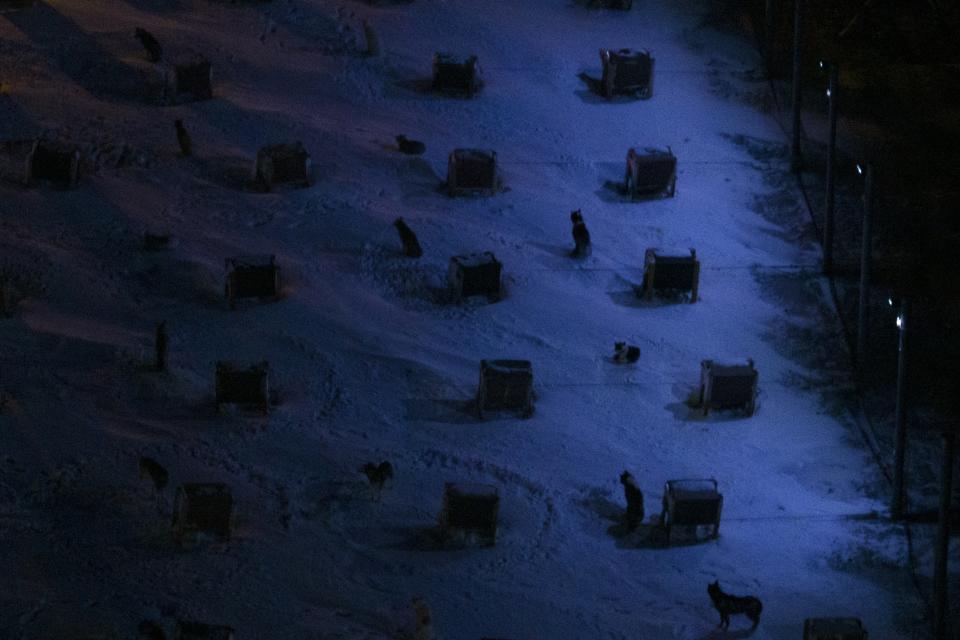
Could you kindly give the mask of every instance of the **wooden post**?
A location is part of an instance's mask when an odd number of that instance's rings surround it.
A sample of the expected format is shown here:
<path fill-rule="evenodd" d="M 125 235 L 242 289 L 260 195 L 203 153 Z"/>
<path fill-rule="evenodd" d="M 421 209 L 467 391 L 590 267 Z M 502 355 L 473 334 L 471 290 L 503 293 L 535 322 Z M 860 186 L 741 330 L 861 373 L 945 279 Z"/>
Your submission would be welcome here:
<path fill-rule="evenodd" d="M 768 80 L 772 78 L 774 74 L 773 70 L 774 66 L 774 50 L 775 8 L 774 0 L 765 0 L 764 52 L 767 75 Z"/>
<path fill-rule="evenodd" d="M 155 364 L 155 369 L 161 372 L 166 370 L 167 355 L 168 347 L 168 336 L 165 322 L 161 322 L 156 325 L 155 348 L 156 355 Z"/>
<path fill-rule="evenodd" d="M 941 477 L 941 488 L 936 546 L 934 577 L 934 639 L 939 640 L 947 640 L 947 614 L 949 601 L 947 596 L 948 582 L 947 562 L 948 561 L 953 462 L 955 450 L 955 434 L 953 430 L 943 431 L 943 451 Z"/>
<path fill-rule="evenodd" d="M 865 181 L 862 244 L 860 272 L 860 282 L 858 312 L 856 361 L 861 374 L 865 371 L 867 336 L 868 310 L 872 240 L 872 209 L 873 169 L 872 164 L 867 163 L 865 170 Z"/>
<path fill-rule="evenodd" d="M 792 96 L 792 114 L 793 118 L 792 129 L 791 167 L 792 172 L 799 172 L 802 166 L 802 160 L 800 143 L 801 131 L 801 50 L 802 24 L 802 12 L 803 0 L 795 0 L 794 32 L 793 69 Z"/>
<path fill-rule="evenodd" d="M 835 178 L 837 119 L 837 107 L 839 84 L 839 70 L 836 63 L 830 62 L 829 67 L 829 80 L 827 92 L 829 108 L 829 138 L 827 154 L 825 215 L 823 238 L 823 273 L 830 276 L 833 270 L 834 220 L 835 196 Z"/>
<path fill-rule="evenodd" d="M 906 396 L 907 386 L 906 382 L 908 313 L 909 309 L 909 302 L 907 298 L 902 298 L 897 322 L 899 330 L 898 351 L 898 361 L 896 395 L 895 416 L 895 442 L 894 491 L 892 499 L 891 512 L 893 518 L 898 519 L 903 517 L 905 506 L 905 451 L 907 442 L 906 427 Z"/>

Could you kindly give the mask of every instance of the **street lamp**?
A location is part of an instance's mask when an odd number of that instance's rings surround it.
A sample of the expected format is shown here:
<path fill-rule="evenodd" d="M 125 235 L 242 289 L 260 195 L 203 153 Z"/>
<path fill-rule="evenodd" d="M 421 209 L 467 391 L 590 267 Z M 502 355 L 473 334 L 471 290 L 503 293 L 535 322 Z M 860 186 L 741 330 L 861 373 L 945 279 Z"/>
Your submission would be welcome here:
<path fill-rule="evenodd" d="M 838 112 L 837 105 L 839 79 L 838 67 L 835 63 L 820 60 L 819 65 L 822 70 L 827 70 L 829 79 L 827 88 L 829 128 L 825 185 L 825 216 L 823 236 L 823 273 L 829 276 L 833 269 L 833 254 L 835 218 L 835 168 L 837 125 Z"/>
<path fill-rule="evenodd" d="M 867 337 L 868 308 L 870 280 L 870 270 L 872 239 L 872 210 L 873 168 L 871 164 L 867 162 L 866 166 L 856 165 L 858 173 L 864 176 L 864 202 L 860 275 L 860 283 L 858 312 L 856 361 L 861 374 L 865 373 L 865 358 Z"/>
<path fill-rule="evenodd" d="M 891 514 L 893 518 L 898 519 L 904 516 L 906 499 L 905 492 L 905 462 L 906 436 L 907 350 L 907 317 L 909 310 L 909 299 L 904 295 L 900 300 L 900 308 L 896 318 L 896 325 L 898 329 L 898 354 L 897 377 L 895 411 L 895 457 Z M 888 298 L 888 306 L 894 306 L 894 298 Z"/>

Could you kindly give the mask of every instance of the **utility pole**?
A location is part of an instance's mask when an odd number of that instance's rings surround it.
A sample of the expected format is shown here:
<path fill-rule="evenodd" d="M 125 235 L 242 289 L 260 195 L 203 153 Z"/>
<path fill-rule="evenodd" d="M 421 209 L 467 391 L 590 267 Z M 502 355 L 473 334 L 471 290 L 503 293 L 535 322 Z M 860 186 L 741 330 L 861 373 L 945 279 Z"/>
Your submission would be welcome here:
<path fill-rule="evenodd" d="M 873 164 L 867 163 L 865 170 L 865 180 L 862 243 L 857 331 L 857 342 L 856 357 L 858 368 L 862 375 L 865 371 L 867 335 L 868 309 L 872 240 L 872 214 Z M 858 171 L 864 171 L 858 164 Z"/>
<path fill-rule="evenodd" d="M 939 640 L 947 640 L 947 609 L 949 601 L 947 596 L 948 580 L 947 566 L 949 547 L 950 517 L 950 511 L 952 492 L 952 477 L 956 435 L 953 430 L 944 430 L 943 435 L 943 452 L 941 476 L 941 492 L 940 497 L 934 575 L 934 639 Z"/>
<path fill-rule="evenodd" d="M 897 325 L 899 330 L 897 379 L 895 413 L 895 453 L 894 476 L 894 491 L 891 508 L 892 517 L 896 519 L 903 518 L 906 500 L 905 489 L 905 452 L 907 441 L 906 423 L 907 363 L 907 339 L 909 300 L 905 296 L 901 299 Z"/>
<path fill-rule="evenodd" d="M 793 118 L 792 129 L 791 164 L 791 170 L 796 173 L 800 171 L 802 164 L 800 141 L 801 119 L 801 48 L 802 26 L 802 12 L 803 0 L 795 0 L 794 32 L 792 100 L 792 114 Z"/>
<path fill-rule="evenodd" d="M 827 154 L 825 215 L 823 238 L 823 271 L 825 275 L 831 275 L 833 270 L 834 223 L 836 145 L 839 80 L 839 73 L 838 64 L 829 61 L 828 66 L 829 81 L 827 90 L 829 119 L 829 138 Z"/>

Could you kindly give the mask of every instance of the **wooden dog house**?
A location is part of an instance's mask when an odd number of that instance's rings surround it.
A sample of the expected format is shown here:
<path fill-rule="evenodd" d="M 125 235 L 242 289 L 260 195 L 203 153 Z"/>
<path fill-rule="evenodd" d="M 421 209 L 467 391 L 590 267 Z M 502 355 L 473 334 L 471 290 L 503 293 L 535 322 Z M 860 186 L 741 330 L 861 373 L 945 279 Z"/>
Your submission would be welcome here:
<path fill-rule="evenodd" d="M 491 195 L 499 189 L 499 180 L 497 166 L 497 153 L 492 150 L 470 149 L 456 149 L 449 155 L 448 164 L 447 189 L 451 196 L 485 195 Z"/>
<path fill-rule="evenodd" d="M 501 295 L 501 281 L 502 265 L 492 252 L 482 252 L 451 257 L 448 270 L 448 282 L 454 299 L 458 300 L 477 295 L 485 295 L 491 300 L 498 300 Z"/>
<path fill-rule="evenodd" d="M 269 363 L 265 361 L 244 367 L 226 361 L 217 361 L 216 366 L 216 376 L 215 387 L 216 403 L 218 411 L 226 404 L 231 404 L 246 408 L 255 408 L 261 410 L 265 414 L 269 412 Z"/>
<path fill-rule="evenodd" d="M 587 6 L 592 7 L 596 7 L 610 9 L 628 10 L 632 8 L 632 0 L 587 0 Z"/>
<path fill-rule="evenodd" d="M 164 94 L 168 102 L 175 103 L 206 100 L 213 98 L 212 83 L 212 65 L 207 59 L 200 55 L 189 56 L 164 67 Z"/>
<path fill-rule="evenodd" d="M 80 150 L 74 145 L 66 143 L 41 139 L 38 142 L 32 157 L 32 180 L 44 180 L 65 188 L 72 188 L 76 186 L 79 180 L 80 168 Z"/>
<path fill-rule="evenodd" d="M 34 159 L 39 141 L 35 139 L 27 140 L 11 140 L 0 142 L 0 180 L 23 185 L 29 185 L 33 182 Z"/>
<path fill-rule="evenodd" d="M 603 70 L 600 86 L 602 95 L 609 100 L 616 95 L 629 95 L 648 100 L 653 94 L 653 77 L 655 60 L 647 50 L 640 51 L 624 48 L 619 50 L 600 49 L 600 57 L 602 62 Z"/>
<path fill-rule="evenodd" d="M 222 483 L 187 483 L 179 486 L 176 491 L 173 510 L 172 532 L 178 543 L 195 542 L 202 537 L 210 537 L 220 541 L 230 540 L 233 514 L 233 500 L 229 487 Z"/>
<path fill-rule="evenodd" d="M 532 364 L 526 360 L 481 360 L 477 400 L 478 413 L 481 419 L 489 412 L 509 411 L 518 412 L 523 418 L 529 418 L 533 412 L 533 379 Z"/>
<path fill-rule="evenodd" d="M 462 95 L 470 98 L 481 88 L 482 82 L 478 60 L 476 55 L 460 56 L 453 54 L 437 52 L 433 59 L 432 84 L 433 90 L 444 93 Z"/>
<path fill-rule="evenodd" d="M 701 362 L 701 378 L 699 396 L 702 411 L 705 416 L 713 409 L 736 409 L 744 411 L 748 415 L 755 413 L 758 375 L 751 358 L 742 364 L 719 364 L 710 359 Z"/>
<path fill-rule="evenodd" d="M 803 640 L 868 640 L 868 634 L 859 618 L 807 618 L 804 623 Z"/>
<path fill-rule="evenodd" d="M 645 252 L 642 293 L 645 298 L 652 299 L 654 295 L 665 297 L 672 297 L 688 294 L 690 303 L 696 302 L 698 298 L 698 290 L 700 266 L 694 249 L 690 249 L 690 255 L 660 255 L 655 248 L 648 248 Z"/>
<path fill-rule="evenodd" d="M 249 256 L 228 258 L 225 262 L 227 272 L 225 286 L 225 296 L 232 309 L 237 298 L 259 298 L 263 299 L 279 297 L 280 289 L 280 281 L 279 268 L 275 263 L 275 258 L 272 254 L 268 256 Z"/>
<path fill-rule="evenodd" d="M 665 530 L 668 544 L 675 529 L 681 527 L 697 532 L 701 526 L 707 528 L 709 537 L 714 538 L 718 536 L 720 520 L 724 497 L 718 492 L 716 479 L 686 479 L 684 480 L 671 480 L 666 482 L 662 502 L 661 524 Z"/>
<path fill-rule="evenodd" d="M 310 186 L 311 158 L 300 141 L 299 142 L 270 145 L 263 147 L 258 151 L 254 171 L 254 181 L 263 188 L 268 190 L 279 184 L 292 184 L 300 186 Z"/>
<path fill-rule="evenodd" d="M 649 147 L 638 151 L 634 148 L 629 149 L 626 160 L 625 191 L 633 199 L 642 199 L 662 197 L 672 197 L 675 193 L 677 159 L 669 148 L 663 149 Z"/>
<path fill-rule="evenodd" d="M 234 640 L 234 631 L 231 627 L 220 625 L 212 625 L 204 623 L 188 621 L 178 621 L 173 636 L 173 640 Z"/>
<path fill-rule="evenodd" d="M 499 497 L 498 490 L 493 485 L 458 483 L 446 483 L 443 498 L 443 504 L 439 519 L 440 532 L 444 540 L 463 539 L 474 541 L 481 546 L 491 546 L 495 545 L 498 525 Z"/>

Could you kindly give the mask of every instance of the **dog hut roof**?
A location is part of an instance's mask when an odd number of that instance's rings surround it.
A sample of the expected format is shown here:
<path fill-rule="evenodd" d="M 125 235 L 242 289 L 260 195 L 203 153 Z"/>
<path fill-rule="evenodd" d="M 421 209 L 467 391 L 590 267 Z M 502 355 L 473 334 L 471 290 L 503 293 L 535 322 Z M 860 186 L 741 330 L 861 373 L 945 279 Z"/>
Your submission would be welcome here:
<path fill-rule="evenodd" d="M 487 251 L 454 256 L 450 259 L 463 267 L 469 268 L 497 262 L 495 255 L 491 252 Z"/>
<path fill-rule="evenodd" d="M 226 265 L 228 269 L 233 268 L 273 266 L 275 263 L 275 256 L 271 254 L 253 254 L 249 255 L 234 256 L 226 259 Z"/>
<path fill-rule="evenodd" d="M 709 360 L 705 361 L 714 374 L 721 376 L 725 375 L 727 376 L 752 375 L 755 370 L 753 359 L 746 359 L 742 361 L 728 361 L 720 362 Z"/>
<path fill-rule="evenodd" d="M 864 629 L 859 618 L 838 618 L 816 618 L 808 619 L 807 624 L 810 630 L 818 634 L 843 636 L 844 634 L 860 632 Z"/>
<path fill-rule="evenodd" d="M 675 496 L 679 498 L 696 500 L 697 499 L 710 499 L 718 496 L 717 481 L 714 479 L 680 479 L 667 481 L 667 486 L 670 492 Z"/>
<path fill-rule="evenodd" d="M 478 483 L 467 483 L 453 482 L 445 484 L 445 490 L 449 493 L 465 496 L 477 497 L 494 498 L 499 497 L 498 489 L 493 485 Z"/>

